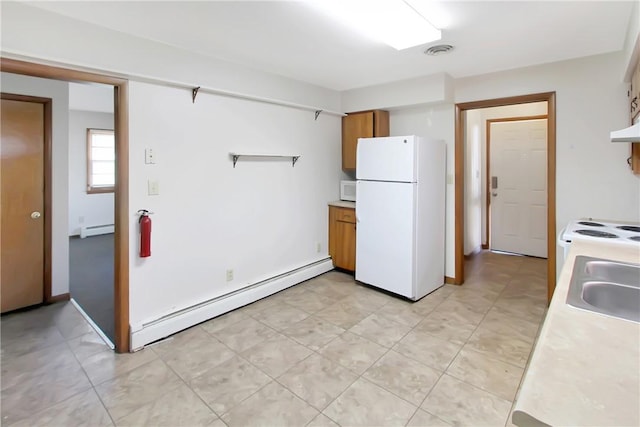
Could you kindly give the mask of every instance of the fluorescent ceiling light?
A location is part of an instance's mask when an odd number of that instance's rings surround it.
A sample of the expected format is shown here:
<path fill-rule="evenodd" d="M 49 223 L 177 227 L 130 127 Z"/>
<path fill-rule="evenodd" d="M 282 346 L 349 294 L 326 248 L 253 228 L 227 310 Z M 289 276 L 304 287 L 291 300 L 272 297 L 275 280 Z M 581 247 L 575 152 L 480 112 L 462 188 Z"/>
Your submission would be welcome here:
<path fill-rule="evenodd" d="M 377 40 L 400 50 L 424 44 L 441 39 L 441 31 L 433 26 L 425 17 L 420 14 L 405 0 L 319 0 L 311 2 L 314 6 L 326 12 L 339 21 L 372 39 Z"/>

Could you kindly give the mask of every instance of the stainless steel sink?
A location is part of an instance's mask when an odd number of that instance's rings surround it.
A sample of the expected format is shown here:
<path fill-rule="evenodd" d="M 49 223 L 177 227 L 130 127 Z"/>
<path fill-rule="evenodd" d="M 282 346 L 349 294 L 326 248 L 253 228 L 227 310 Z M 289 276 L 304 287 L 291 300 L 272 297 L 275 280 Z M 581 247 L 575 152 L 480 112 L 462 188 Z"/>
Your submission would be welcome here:
<path fill-rule="evenodd" d="M 640 265 L 623 263 L 584 256 L 577 256 L 571 278 L 567 299 L 567 303 L 572 306 L 618 318 L 629 320 L 640 323 Z"/>

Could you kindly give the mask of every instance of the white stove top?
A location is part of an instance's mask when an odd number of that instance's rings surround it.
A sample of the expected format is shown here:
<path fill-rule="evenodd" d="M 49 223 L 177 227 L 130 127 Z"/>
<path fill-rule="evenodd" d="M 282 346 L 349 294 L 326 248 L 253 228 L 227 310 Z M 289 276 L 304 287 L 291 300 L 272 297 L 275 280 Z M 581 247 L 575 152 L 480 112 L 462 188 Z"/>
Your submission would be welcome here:
<path fill-rule="evenodd" d="M 584 220 L 577 220 L 569 222 L 562 235 L 562 240 L 569 242 L 579 239 L 595 241 L 603 241 L 622 244 L 637 245 L 640 247 L 640 224 L 634 223 L 621 223 L 610 221 L 603 221 L 586 219 Z"/>

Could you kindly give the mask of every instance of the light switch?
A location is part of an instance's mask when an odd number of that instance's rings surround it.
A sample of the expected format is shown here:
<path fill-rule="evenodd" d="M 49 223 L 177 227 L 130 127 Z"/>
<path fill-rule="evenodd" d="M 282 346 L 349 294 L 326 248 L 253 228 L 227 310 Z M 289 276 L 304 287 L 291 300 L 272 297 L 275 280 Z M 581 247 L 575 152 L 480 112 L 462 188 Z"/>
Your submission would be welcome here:
<path fill-rule="evenodd" d="M 146 148 L 145 151 L 145 164 L 155 164 L 156 162 L 155 154 L 153 148 Z"/>
<path fill-rule="evenodd" d="M 154 179 L 149 179 L 148 182 L 148 195 L 159 195 L 159 181 Z"/>

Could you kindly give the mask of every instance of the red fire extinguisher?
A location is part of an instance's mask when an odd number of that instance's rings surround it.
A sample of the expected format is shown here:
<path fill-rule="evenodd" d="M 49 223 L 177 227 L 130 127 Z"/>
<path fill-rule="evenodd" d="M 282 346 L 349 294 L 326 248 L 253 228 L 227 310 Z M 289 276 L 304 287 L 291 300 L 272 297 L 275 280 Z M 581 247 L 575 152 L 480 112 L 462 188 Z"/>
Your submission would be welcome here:
<path fill-rule="evenodd" d="M 149 216 L 150 212 L 147 210 L 139 210 L 138 212 L 140 215 L 139 221 L 140 237 L 140 258 L 149 257 L 151 254 L 151 228 L 152 222 Z"/>

